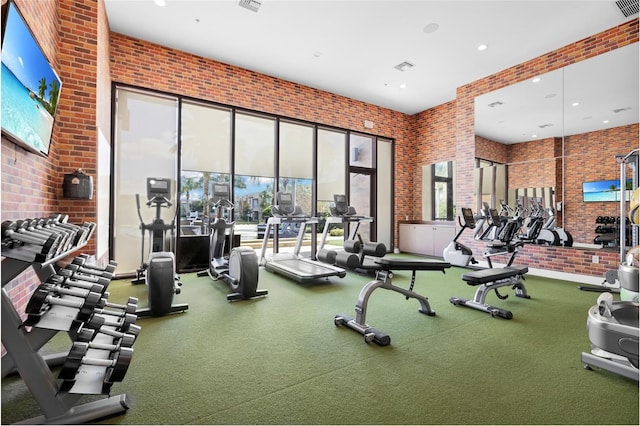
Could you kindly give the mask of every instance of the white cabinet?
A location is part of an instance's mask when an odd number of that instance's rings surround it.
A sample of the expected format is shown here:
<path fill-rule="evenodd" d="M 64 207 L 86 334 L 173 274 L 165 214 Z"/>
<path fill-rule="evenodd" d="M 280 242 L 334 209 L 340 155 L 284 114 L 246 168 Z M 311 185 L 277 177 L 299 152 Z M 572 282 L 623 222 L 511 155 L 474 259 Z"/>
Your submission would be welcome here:
<path fill-rule="evenodd" d="M 455 226 L 446 224 L 437 224 L 423 223 L 417 224 L 401 223 L 399 226 L 399 248 L 401 252 L 426 255 L 429 256 L 442 257 L 444 248 L 450 243 L 455 236 Z"/>

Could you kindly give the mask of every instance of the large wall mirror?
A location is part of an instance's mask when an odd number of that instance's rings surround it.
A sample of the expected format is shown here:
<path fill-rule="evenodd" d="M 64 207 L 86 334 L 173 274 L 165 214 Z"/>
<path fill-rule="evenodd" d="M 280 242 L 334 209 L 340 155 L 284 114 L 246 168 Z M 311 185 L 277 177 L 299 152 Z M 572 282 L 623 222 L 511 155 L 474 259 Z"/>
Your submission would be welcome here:
<path fill-rule="evenodd" d="M 638 147 L 638 95 L 639 91 L 638 70 L 639 58 L 638 42 L 516 84 L 479 96 L 475 100 L 476 166 L 475 178 L 476 210 L 485 202 L 499 210 L 502 199 L 514 209 L 520 203 L 527 209 L 534 208 L 528 203 L 532 198 L 556 214 L 557 225 L 571 232 L 576 244 L 594 244 L 595 217 L 617 209 L 613 204 L 584 202 L 582 190 L 584 182 L 619 178 L 619 169 L 610 150 L 620 150 L 614 154 L 624 154 Z M 500 180 L 505 181 L 506 189 L 500 195 Z M 505 171 L 499 171 L 503 164 L 507 167 Z"/>

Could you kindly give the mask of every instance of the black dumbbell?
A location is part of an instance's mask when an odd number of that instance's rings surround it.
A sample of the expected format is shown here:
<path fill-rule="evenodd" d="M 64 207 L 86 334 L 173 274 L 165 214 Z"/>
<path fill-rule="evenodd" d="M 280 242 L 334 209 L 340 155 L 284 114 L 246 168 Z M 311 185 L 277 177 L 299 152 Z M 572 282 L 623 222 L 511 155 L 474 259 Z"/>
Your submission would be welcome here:
<path fill-rule="evenodd" d="M 33 233 L 19 227 L 15 221 L 3 221 L 1 227 L 2 237 L 3 241 L 7 239 L 16 241 L 20 243 L 12 245 L 11 248 L 15 250 L 12 254 L 12 257 L 28 261 L 43 262 L 50 259 L 55 255 L 61 241 L 61 237 L 54 235 L 47 237 Z"/>
<path fill-rule="evenodd" d="M 126 312 L 123 312 L 119 315 L 103 314 L 95 312 L 85 322 L 85 326 L 92 328 L 113 327 L 115 331 L 126 333 L 132 333 L 131 329 L 135 324 L 137 320 L 137 315 Z"/>
<path fill-rule="evenodd" d="M 131 325 L 133 333 L 127 333 L 117 332 L 108 328 L 100 328 L 96 329 L 90 328 L 86 328 L 83 326 L 77 331 L 77 335 L 74 340 L 88 343 L 96 340 L 102 335 L 107 336 L 116 341 L 113 343 L 125 347 L 132 347 L 140 330 L 139 326 Z"/>
<path fill-rule="evenodd" d="M 69 278 L 100 284 L 106 288 L 111 283 L 111 279 L 107 278 L 79 272 L 77 265 L 68 264 L 57 272 L 60 275 Z"/>
<path fill-rule="evenodd" d="M 110 272 L 111 274 L 115 273 L 115 270 L 117 266 L 117 262 L 113 261 L 109 261 L 109 263 L 105 266 L 101 266 L 89 263 L 89 256 L 82 254 L 77 256 L 73 259 L 71 263 L 86 268 L 96 270 L 100 272 Z"/>
<path fill-rule="evenodd" d="M 77 288 L 103 294 L 106 288 L 103 284 L 95 282 L 88 281 L 71 278 L 67 276 L 67 273 L 62 272 L 55 274 L 48 278 L 46 282 L 53 285 L 58 286 L 66 286 L 70 288 Z M 82 295 L 77 297 L 83 297 Z"/>
<path fill-rule="evenodd" d="M 99 315 L 95 315 L 81 325 L 78 330 L 78 334 L 85 329 L 93 330 L 97 333 L 105 334 L 112 337 L 119 339 L 125 338 L 125 336 L 133 336 L 134 339 L 138 337 L 142 328 L 138 325 L 132 323 L 128 324 L 126 332 L 116 330 L 113 326 L 105 325 L 106 321 L 105 317 Z"/>
<path fill-rule="evenodd" d="M 104 293 L 103 297 L 96 307 L 97 308 L 93 311 L 97 314 L 109 315 L 113 316 L 120 317 L 126 314 L 135 314 L 137 310 L 138 299 L 130 296 L 126 304 L 119 304 L 108 302 L 109 293 Z"/>
<path fill-rule="evenodd" d="M 79 369 L 83 365 L 90 365 L 107 367 L 104 381 L 110 383 L 122 381 L 125 376 L 131 361 L 133 354 L 133 348 L 121 347 L 117 350 L 109 351 L 109 358 L 105 359 L 88 357 L 87 352 L 90 348 L 89 344 L 85 342 L 75 342 L 72 347 L 59 373 L 59 378 L 65 380 L 74 380 Z"/>
<path fill-rule="evenodd" d="M 57 249 L 58 254 L 66 251 L 71 248 L 71 236 L 68 232 L 64 232 L 60 230 L 44 229 L 40 221 L 36 219 L 25 219 L 16 221 L 17 226 L 22 229 L 45 238 L 49 237 L 51 235 L 60 235 L 60 240 Z"/>
<path fill-rule="evenodd" d="M 42 283 L 34 292 L 28 302 L 24 312 L 28 315 L 24 325 L 35 325 L 45 313 L 54 305 L 64 306 L 77 309 L 76 319 L 81 320 L 89 318 L 93 315 L 95 307 L 101 300 L 103 294 L 84 290 L 78 290 L 66 289 L 46 283 Z M 78 296 L 74 293 L 82 291 L 87 295 L 85 296 Z M 66 295 L 71 296 L 76 296 L 72 298 L 68 297 L 59 297 L 59 295 Z"/>

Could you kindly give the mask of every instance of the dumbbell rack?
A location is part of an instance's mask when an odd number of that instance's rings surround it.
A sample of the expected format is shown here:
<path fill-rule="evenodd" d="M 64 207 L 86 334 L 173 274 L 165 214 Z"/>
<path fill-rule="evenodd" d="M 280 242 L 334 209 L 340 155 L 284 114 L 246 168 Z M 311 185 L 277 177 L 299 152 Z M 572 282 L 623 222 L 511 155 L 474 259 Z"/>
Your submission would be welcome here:
<path fill-rule="evenodd" d="M 49 366 L 65 361 L 66 354 L 55 355 L 51 357 L 44 357 L 38 351 L 59 331 L 32 327 L 30 331 L 26 330 L 19 315 L 4 288 L 10 282 L 32 266 L 40 281 L 45 281 L 55 273 L 54 264 L 71 253 L 80 249 L 84 243 L 43 263 L 27 261 L 11 257 L 11 250 L 2 253 L 1 275 L 2 283 L 1 328 L 2 342 L 7 352 L 2 358 L 2 377 L 17 369 L 23 380 L 42 411 L 43 415 L 22 421 L 24 423 L 33 424 L 54 423 L 73 424 L 84 423 L 125 412 L 130 408 L 130 401 L 126 393 L 83 404 L 75 405 L 82 395 L 62 392 Z"/>

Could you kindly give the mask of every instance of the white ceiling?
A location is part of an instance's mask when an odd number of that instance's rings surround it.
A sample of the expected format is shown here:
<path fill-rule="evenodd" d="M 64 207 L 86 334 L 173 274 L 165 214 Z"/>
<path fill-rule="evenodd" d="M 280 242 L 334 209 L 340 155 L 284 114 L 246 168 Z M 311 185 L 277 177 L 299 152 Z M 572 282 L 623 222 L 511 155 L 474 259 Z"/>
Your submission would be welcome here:
<path fill-rule="evenodd" d="M 456 88 L 541 55 L 637 17 L 638 14 L 625 18 L 613 1 L 484 1 L 308 0 L 263 0 L 258 13 L 239 7 L 238 0 L 165 0 L 166 6 L 160 7 L 152 0 L 105 0 L 110 30 L 265 74 L 405 113 L 413 114 L 455 99 Z M 405 61 L 415 65 L 400 72 L 393 67 Z M 489 46 L 484 52 L 476 49 L 481 43 Z"/>

